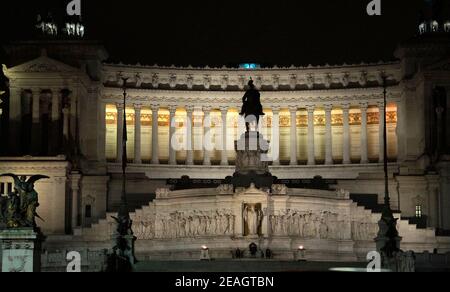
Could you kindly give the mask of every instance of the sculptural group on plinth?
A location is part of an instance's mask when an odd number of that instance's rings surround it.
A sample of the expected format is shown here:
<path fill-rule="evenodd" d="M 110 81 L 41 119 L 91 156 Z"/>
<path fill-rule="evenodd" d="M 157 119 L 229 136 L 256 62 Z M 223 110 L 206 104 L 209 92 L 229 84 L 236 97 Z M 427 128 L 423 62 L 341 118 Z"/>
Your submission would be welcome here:
<path fill-rule="evenodd" d="M 258 128 L 260 117 L 264 115 L 259 92 L 255 87 L 251 79 L 248 84 L 249 88 L 246 92 L 243 98 L 243 105 L 240 115 L 245 118 L 246 126 L 246 132 L 241 136 L 239 140 L 235 141 L 236 161 L 236 170 L 231 182 L 236 187 L 243 187 L 248 188 L 253 183 L 259 188 L 271 188 L 274 179 L 269 170 L 269 161 L 268 157 L 269 147 L 269 141 L 265 140 L 263 136 L 258 132 Z"/>
<path fill-rule="evenodd" d="M 50 177 L 39 175 L 31 176 L 27 181 L 26 177 L 20 177 L 14 174 L 5 174 L 0 176 L 1 177 L 12 177 L 14 180 L 14 191 L 8 194 L 7 197 L 0 197 L 0 228 L 6 229 L 17 228 L 36 228 L 36 217 L 40 218 L 36 211 L 36 210 L 39 205 L 38 194 L 34 188 L 34 183 L 41 179 L 47 179 Z"/>
<path fill-rule="evenodd" d="M 36 217 L 40 218 L 36 211 L 39 205 L 39 201 L 38 194 L 35 189 L 34 184 L 41 179 L 48 179 L 49 177 L 41 175 L 32 176 L 28 179 L 24 176 L 20 177 L 14 174 L 5 174 L 0 177 L 11 177 L 14 181 L 14 190 L 5 197 L 0 196 L 0 244 L 2 260 L 1 272 L 35 272 L 40 271 L 41 245 L 43 237 L 36 223 Z"/>

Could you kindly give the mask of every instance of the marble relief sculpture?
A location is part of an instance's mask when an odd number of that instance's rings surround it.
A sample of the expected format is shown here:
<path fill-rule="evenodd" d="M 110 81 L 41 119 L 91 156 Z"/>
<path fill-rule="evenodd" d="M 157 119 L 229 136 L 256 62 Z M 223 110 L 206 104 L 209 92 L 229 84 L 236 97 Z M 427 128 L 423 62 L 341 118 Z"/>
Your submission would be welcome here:
<path fill-rule="evenodd" d="M 163 239 L 192 238 L 206 236 L 216 236 L 225 235 L 232 236 L 235 232 L 235 217 L 230 210 L 200 211 L 195 210 L 188 212 L 175 212 L 168 214 L 160 214 L 146 218 L 140 218 L 135 221 L 135 234 L 138 239 Z"/>

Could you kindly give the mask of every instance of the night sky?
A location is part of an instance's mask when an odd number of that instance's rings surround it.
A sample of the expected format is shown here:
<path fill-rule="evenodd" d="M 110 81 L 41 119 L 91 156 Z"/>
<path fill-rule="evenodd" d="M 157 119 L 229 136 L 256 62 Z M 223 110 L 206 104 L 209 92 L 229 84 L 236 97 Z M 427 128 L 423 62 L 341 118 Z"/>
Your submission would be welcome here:
<path fill-rule="evenodd" d="M 393 59 L 393 52 L 398 43 L 415 35 L 424 0 L 382 0 L 383 16 L 370 17 L 366 13 L 366 7 L 370 0 L 319 0 L 271 1 L 267 3 L 260 1 L 174 1 L 134 0 L 118 1 L 82 0 L 83 21 L 87 27 L 88 39 L 102 40 L 110 54 L 112 62 L 171 65 L 171 64 L 200 66 L 208 64 L 212 66 L 233 65 L 245 62 L 255 62 L 267 65 L 314 65 L 370 62 Z M 68 0 L 50 1 L 14 0 L 16 1 L 1 1 L 1 27 L 3 40 L 30 39 L 34 31 L 33 26 L 37 14 L 51 10 L 57 21 L 62 21 Z"/>

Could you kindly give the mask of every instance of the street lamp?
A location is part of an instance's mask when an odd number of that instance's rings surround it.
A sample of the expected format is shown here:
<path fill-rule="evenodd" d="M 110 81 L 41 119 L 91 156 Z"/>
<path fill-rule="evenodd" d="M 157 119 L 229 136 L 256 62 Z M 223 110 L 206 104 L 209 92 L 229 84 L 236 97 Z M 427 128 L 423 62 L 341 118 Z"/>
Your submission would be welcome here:
<path fill-rule="evenodd" d="M 132 226 L 132 222 L 129 211 L 126 195 L 126 179 L 127 157 L 126 151 L 127 135 L 126 110 L 126 100 L 127 96 L 126 87 L 127 78 L 123 78 L 123 96 L 124 100 L 123 127 L 122 152 L 122 190 L 121 201 L 118 212 L 117 217 L 113 217 L 117 223 L 116 238 L 116 243 L 114 250 L 119 250 L 119 257 L 126 260 L 118 265 L 112 267 L 114 271 L 131 271 L 136 261 L 134 254 L 134 243 L 137 238 L 133 235 Z"/>
<path fill-rule="evenodd" d="M 384 115 L 383 135 L 384 139 L 384 168 L 385 190 L 384 205 L 381 218 L 378 224 L 379 226 L 379 230 L 376 240 L 377 248 L 382 254 L 388 258 L 393 258 L 396 252 L 400 251 L 400 243 L 401 239 L 397 229 L 397 219 L 393 217 L 393 212 L 390 205 L 389 185 L 388 168 L 387 145 L 387 121 L 386 117 L 387 99 L 387 89 L 388 85 L 387 83 L 388 77 L 383 71 L 382 75 L 383 85 L 383 93 L 384 105 L 382 114 Z"/>

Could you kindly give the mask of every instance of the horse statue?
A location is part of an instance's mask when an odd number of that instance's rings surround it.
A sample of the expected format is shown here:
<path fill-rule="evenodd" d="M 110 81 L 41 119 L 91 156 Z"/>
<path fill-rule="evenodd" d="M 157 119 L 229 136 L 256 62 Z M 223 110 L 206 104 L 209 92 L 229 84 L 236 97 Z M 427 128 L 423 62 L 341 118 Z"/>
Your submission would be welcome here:
<path fill-rule="evenodd" d="M 243 105 L 240 114 L 242 117 L 243 115 L 246 120 L 247 133 L 250 129 L 250 122 L 247 118 L 253 119 L 256 118 L 256 126 L 258 126 L 260 117 L 265 115 L 263 109 L 260 98 L 260 93 L 255 87 L 253 80 L 250 80 L 248 84 L 249 88 L 246 92 L 242 99 Z"/>

